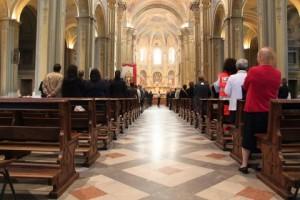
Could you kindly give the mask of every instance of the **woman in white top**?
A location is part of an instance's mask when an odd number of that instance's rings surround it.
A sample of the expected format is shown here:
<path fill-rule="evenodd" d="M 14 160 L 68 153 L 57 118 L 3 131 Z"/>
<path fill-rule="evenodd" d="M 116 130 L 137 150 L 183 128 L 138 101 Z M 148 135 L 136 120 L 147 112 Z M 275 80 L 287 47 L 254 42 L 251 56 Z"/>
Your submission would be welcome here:
<path fill-rule="evenodd" d="M 231 123 L 235 123 L 235 119 L 237 107 L 237 100 L 243 99 L 243 92 L 242 87 L 244 83 L 246 76 L 247 76 L 248 62 L 246 59 L 239 59 L 236 64 L 236 65 L 238 72 L 235 74 L 230 76 L 228 80 L 225 88 L 225 92 L 229 98 L 230 103 L 229 104 L 230 117 L 229 122 Z"/>

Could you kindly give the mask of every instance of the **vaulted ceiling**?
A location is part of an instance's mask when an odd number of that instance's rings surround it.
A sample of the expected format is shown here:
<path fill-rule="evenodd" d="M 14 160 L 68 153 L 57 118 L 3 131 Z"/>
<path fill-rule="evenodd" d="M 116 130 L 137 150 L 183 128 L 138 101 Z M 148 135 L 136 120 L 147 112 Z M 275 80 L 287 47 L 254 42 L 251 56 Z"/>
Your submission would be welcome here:
<path fill-rule="evenodd" d="M 127 6 L 127 21 L 129 25 L 135 28 L 137 37 L 148 36 L 152 37 L 158 33 L 166 36 L 171 35 L 175 37 L 179 35 L 181 26 L 189 21 L 190 18 L 189 13 L 190 15 L 189 9 L 191 0 L 126 0 Z"/>

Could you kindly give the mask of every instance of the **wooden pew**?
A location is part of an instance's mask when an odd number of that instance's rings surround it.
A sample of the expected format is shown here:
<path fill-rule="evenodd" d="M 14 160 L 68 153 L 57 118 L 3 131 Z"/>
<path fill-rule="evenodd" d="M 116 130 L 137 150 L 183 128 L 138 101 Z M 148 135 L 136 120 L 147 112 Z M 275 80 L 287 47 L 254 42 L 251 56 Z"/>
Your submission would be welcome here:
<path fill-rule="evenodd" d="M 57 99 L 26 99 L 2 98 L 0 101 L 0 111 L 13 112 L 12 124 L 0 125 L 0 151 L 5 154 L 10 151 L 25 152 L 41 152 L 43 161 L 25 158 L 13 163 L 9 169 L 11 177 L 18 180 L 27 179 L 45 180 L 48 184 L 53 186 L 53 190 L 48 194 L 52 198 L 57 198 L 78 178 L 78 174 L 75 170 L 74 157 L 79 135 L 71 132 L 71 106 L 67 100 Z M 49 116 L 44 116 L 43 124 L 35 124 L 34 120 L 40 120 L 40 118 L 25 115 L 27 111 L 36 112 L 37 116 L 47 112 Z M 53 155 L 53 160 L 44 160 L 49 154 Z"/>
<path fill-rule="evenodd" d="M 127 106 L 126 99 L 122 98 L 121 100 L 120 98 L 121 112 L 121 123 L 123 130 L 129 127 L 129 122 L 127 110 Z"/>
<path fill-rule="evenodd" d="M 260 146 L 262 153 L 262 169 L 257 177 L 274 190 L 285 199 L 289 199 L 296 198 L 300 184 L 300 100 L 271 100 L 271 106 L 269 115 L 268 130 L 266 134 L 258 136 Z M 295 187 L 295 192 L 291 189 Z"/>
<path fill-rule="evenodd" d="M 179 113 L 179 99 L 172 98 L 171 100 L 172 102 L 172 109 L 175 113 Z"/>
<path fill-rule="evenodd" d="M 124 132 L 123 127 L 121 123 L 122 116 L 121 113 L 121 104 L 120 99 L 116 98 L 112 98 L 110 99 L 111 103 L 111 112 L 110 116 L 113 118 L 112 125 L 112 129 L 117 135 Z"/>
<path fill-rule="evenodd" d="M 236 119 L 235 129 L 233 132 L 233 143 L 232 150 L 230 154 L 230 156 L 240 164 L 242 163 L 242 137 L 244 129 L 244 109 L 245 101 L 241 100 L 238 100 L 237 104 L 237 108 Z"/>
<path fill-rule="evenodd" d="M 229 106 L 229 100 L 221 99 L 218 102 L 218 119 L 216 137 L 216 145 L 223 150 L 227 150 L 232 148 L 227 146 L 230 145 L 232 146 L 232 133 L 235 126 L 234 124 L 231 124 L 227 122 L 226 121 L 229 116 L 224 115 L 224 109 L 225 105 Z"/>
<path fill-rule="evenodd" d="M 207 124 L 206 125 L 206 120 L 205 116 L 207 116 L 207 103 L 208 99 L 204 99 L 200 98 L 196 100 L 195 101 L 195 109 L 194 107 L 195 113 L 195 128 L 198 128 L 201 134 L 203 134 L 205 133 Z"/>
<path fill-rule="evenodd" d="M 213 140 L 217 137 L 216 136 L 218 129 L 218 125 L 219 103 L 219 99 L 206 99 L 207 111 L 206 115 L 204 115 L 205 121 L 205 130 L 204 134 L 211 140 Z"/>
<path fill-rule="evenodd" d="M 111 106 L 112 102 L 110 98 L 97 98 L 95 99 L 96 109 L 96 127 L 98 146 L 101 144 L 98 142 L 102 142 L 104 145 L 103 149 L 107 149 L 111 146 L 112 142 L 113 139 L 117 140 L 117 134 L 118 134 L 114 128 L 113 130 L 113 124 L 112 126 L 113 121 L 112 110 L 111 112 L 112 107 Z"/>
<path fill-rule="evenodd" d="M 72 112 L 71 116 L 72 120 L 72 130 L 80 134 L 79 141 L 79 145 L 76 149 L 76 153 L 79 153 L 83 155 L 85 159 L 83 165 L 84 166 L 88 167 L 94 163 L 100 155 L 97 148 L 97 141 L 96 118 L 96 105 L 94 99 L 86 98 L 73 98 L 69 99 L 72 106 Z M 80 105 L 85 110 L 77 113 L 74 109 Z"/>

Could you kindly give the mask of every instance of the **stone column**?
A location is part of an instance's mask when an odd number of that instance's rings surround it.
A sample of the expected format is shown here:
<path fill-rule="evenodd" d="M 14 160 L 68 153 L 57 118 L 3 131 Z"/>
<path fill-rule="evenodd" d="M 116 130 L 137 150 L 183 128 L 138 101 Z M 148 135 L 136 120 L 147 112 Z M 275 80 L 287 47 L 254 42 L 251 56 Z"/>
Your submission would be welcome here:
<path fill-rule="evenodd" d="M 211 71 L 212 76 L 211 79 L 213 83 L 217 78 L 218 73 L 222 70 L 222 66 L 224 61 L 224 42 L 223 38 L 219 37 L 215 37 L 211 38 L 211 49 L 212 61 L 211 59 L 212 67 L 212 73 Z"/>
<path fill-rule="evenodd" d="M 287 8 L 288 4 L 287 0 L 276 0 L 276 9 L 276 16 L 275 20 L 276 26 L 276 32 L 275 30 L 276 36 L 276 46 L 277 62 L 277 66 L 280 70 L 282 74 L 282 77 L 288 78 L 288 44 L 287 19 Z"/>
<path fill-rule="evenodd" d="M 211 48 L 209 40 L 210 40 L 210 22 L 211 24 L 210 17 L 210 1 L 208 0 L 203 0 L 202 3 L 202 18 L 203 32 L 202 51 L 203 70 L 203 74 L 208 81 L 211 82 L 211 70 L 212 66 L 210 62 L 209 55 L 210 57 L 210 48 Z"/>
<path fill-rule="evenodd" d="M 230 56 L 237 59 L 242 58 L 244 57 L 243 38 L 243 18 L 240 16 L 232 16 L 230 19 L 230 48 Z"/>
<path fill-rule="evenodd" d="M 0 22 L 0 44 L 1 42 L 0 51 L 0 96 L 14 96 L 17 94 L 18 86 L 18 64 L 19 52 L 18 48 L 19 44 L 19 24 L 16 20 L 6 19 L 1 19 Z"/>
<path fill-rule="evenodd" d="M 110 39 L 108 47 L 108 68 L 109 76 L 111 79 L 114 75 L 115 63 L 115 25 L 116 21 L 115 16 L 116 0 L 110 0 L 108 1 L 109 25 L 109 37 Z"/>
<path fill-rule="evenodd" d="M 287 0 L 257 0 L 258 7 L 259 29 L 259 48 L 266 46 L 271 47 L 275 50 L 277 58 L 277 65 L 281 72 L 283 77 L 287 77 L 288 73 L 288 52 L 287 29 Z"/>
<path fill-rule="evenodd" d="M 181 61 L 179 71 L 179 76 L 180 82 L 179 80 L 180 84 L 179 82 L 180 85 L 184 84 L 184 73 L 186 66 L 185 52 L 184 37 L 183 31 L 181 31 L 181 35 L 179 35 L 180 42 L 181 54 Z"/>
<path fill-rule="evenodd" d="M 273 0 L 257 0 L 257 5 L 259 24 L 259 46 L 260 48 L 266 46 L 273 47 L 274 49 L 276 40 L 275 35 L 275 1 Z"/>
<path fill-rule="evenodd" d="M 225 33 L 224 39 L 225 37 L 224 44 L 224 52 L 225 58 L 228 58 L 232 56 L 231 53 L 231 40 L 230 36 L 231 38 L 230 29 L 230 18 L 226 18 L 224 21 L 224 25 L 223 29 Z"/>
<path fill-rule="evenodd" d="M 190 8 L 192 11 L 194 15 L 195 31 L 195 68 L 196 70 L 195 77 L 197 77 L 204 74 L 203 66 L 201 66 L 201 40 L 200 21 L 200 2 L 192 2 Z"/>
<path fill-rule="evenodd" d="M 43 80 L 48 72 L 49 66 L 48 68 L 49 54 L 49 38 L 50 32 L 49 28 L 50 22 L 49 23 L 50 5 L 50 1 L 46 0 L 40 0 L 38 1 L 37 2 L 37 29 L 36 44 L 35 77 L 35 85 L 34 90 L 36 94 L 40 93 L 38 89 L 39 89 L 40 82 Z"/>
<path fill-rule="evenodd" d="M 135 37 L 134 32 L 135 34 L 135 29 L 133 28 L 128 27 L 127 30 L 127 42 L 126 55 L 127 53 L 126 58 L 126 63 L 130 63 L 130 64 L 134 63 L 134 47 Z"/>
<path fill-rule="evenodd" d="M 107 78 L 108 77 L 108 73 L 105 66 L 106 66 L 106 53 L 105 55 L 106 49 L 106 45 L 107 37 L 97 37 L 95 40 L 95 60 L 94 67 L 99 69 L 103 78 Z"/>
<path fill-rule="evenodd" d="M 122 64 L 127 62 L 127 27 L 123 26 L 122 29 L 121 45 L 121 62 Z"/>
<path fill-rule="evenodd" d="M 117 69 L 121 69 L 122 61 L 122 39 L 124 36 L 122 34 L 122 25 L 124 13 L 126 10 L 126 3 L 124 2 L 119 2 L 118 5 L 118 9 L 117 24 L 118 28 L 117 40 L 117 66 L 116 64 Z"/>
<path fill-rule="evenodd" d="M 196 62 L 198 62 L 194 59 L 196 59 L 196 54 L 195 50 L 196 46 L 195 43 L 195 39 L 189 30 L 187 37 L 188 41 L 188 46 L 189 64 L 188 72 L 186 79 L 186 81 L 187 85 L 190 81 L 194 81 L 195 82 L 197 75 L 198 68 L 197 70 L 196 66 Z M 200 57 L 198 54 L 198 58 Z"/>
<path fill-rule="evenodd" d="M 85 74 L 85 77 L 88 78 L 89 74 L 89 69 L 94 66 L 93 65 L 94 44 L 95 31 L 94 28 L 94 18 L 90 16 L 80 16 L 76 19 L 78 20 L 77 43 L 76 48 L 77 46 L 77 63 L 78 67 L 80 70 L 84 70 Z"/>
<path fill-rule="evenodd" d="M 191 60 L 192 58 L 191 53 L 195 51 L 195 49 L 191 49 L 190 39 L 189 34 L 190 36 L 190 31 L 188 27 L 181 29 L 182 39 L 182 56 L 183 54 L 182 61 L 183 61 L 182 64 L 182 84 L 187 84 L 189 80 L 190 77 L 194 75 L 190 75 L 191 73 Z"/>
<path fill-rule="evenodd" d="M 64 67 L 64 63 L 65 41 L 65 31 L 66 9 L 66 1 L 58 0 L 53 0 L 49 1 L 50 5 L 49 18 L 49 32 L 52 34 L 49 34 L 49 42 L 48 63 L 48 72 L 53 71 L 53 67 L 55 63 L 61 64 L 62 67 Z M 63 73 L 64 69 L 62 69 Z"/>

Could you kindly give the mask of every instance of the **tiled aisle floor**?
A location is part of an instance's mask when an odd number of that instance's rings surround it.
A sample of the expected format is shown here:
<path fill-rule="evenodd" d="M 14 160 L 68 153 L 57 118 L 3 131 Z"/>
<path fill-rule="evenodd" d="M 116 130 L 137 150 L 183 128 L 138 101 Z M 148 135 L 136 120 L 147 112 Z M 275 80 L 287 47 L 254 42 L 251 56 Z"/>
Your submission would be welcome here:
<path fill-rule="evenodd" d="M 228 153 L 219 150 L 213 143 L 202 136 L 193 128 L 172 112 L 163 107 L 159 108 L 154 107 L 145 111 L 141 117 L 116 141 L 113 149 L 109 151 L 101 152 L 101 156 L 91 168 L 77 168 L 80 172 L 80 179 L 76 181 L 60 199 L 63 200 L 136 200 L 140 199 L 147 200 L 194 200 L 198 199 L 221 200 L 233 199 L 238 200 L 246 200 L 253 199 L 258 200 L 281 199 L 256 178 L 253 171 L 250 175 L 244 176 L 237 172 L 238 165 L 229 157 Z"/>

